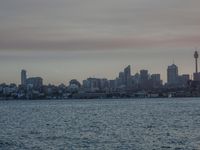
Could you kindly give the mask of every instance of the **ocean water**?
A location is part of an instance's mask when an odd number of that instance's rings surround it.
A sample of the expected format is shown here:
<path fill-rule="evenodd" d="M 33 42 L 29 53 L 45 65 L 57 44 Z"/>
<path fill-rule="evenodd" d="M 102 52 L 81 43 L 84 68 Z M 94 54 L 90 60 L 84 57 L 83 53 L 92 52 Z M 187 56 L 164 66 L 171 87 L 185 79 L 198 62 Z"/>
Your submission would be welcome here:
<path fill-rule="evenodd" d="M 127 100 L 123 99 L 109 100 L 51 100 L 23 101 L 0 101 L 0 150 L 69 150 L 142 150 L 154 150 L 161 149 L 165 150 L 169 149 L 176 150 L 200 150 L 200 98 L 181 98 L 177 99 L 131 99 Z"/>

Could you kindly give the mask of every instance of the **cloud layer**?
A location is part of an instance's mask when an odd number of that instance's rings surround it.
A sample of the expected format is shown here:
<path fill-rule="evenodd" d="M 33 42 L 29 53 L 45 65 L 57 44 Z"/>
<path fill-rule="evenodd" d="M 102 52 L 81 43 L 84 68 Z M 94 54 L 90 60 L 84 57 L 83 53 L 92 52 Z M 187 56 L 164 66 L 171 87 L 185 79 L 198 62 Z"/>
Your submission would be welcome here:
<path fill-rule="evenodd" d="M 12 0 L 0 1 L 0 18 L 1 22 L 0 31 L 0 49 L 52 49 L 75 50 L 94 50 L 109 49 L 128 48 L 169 46 L 180 47 L 189 46 L 193 47 L 198 45 L 200 41 L 200 8 L 199 10 L 200 0 L 170 0 L 166 1 L 154 0 L 88 0 L 56 0 L 20 0 L 16 1 Z"/>
<path fill-rule="evenodd" d="M 108 76 L 108 78 L 115 77 L 118 71 L 123 68 L 125 64 L 132 64 L 134 73 L 142 68 L 150 69 L 154 72 L 162 73 L 164 79 L 166 79 L 166 67 L 175 59 L 177 63 L 183 66 L 181 72 L 192 74 L 193 68 L 193 62 L 192 58 L 193 48 L 200 46 L 200 0 L 55 0 L 5 0 L 0 2 L 0 67 L 2 72 L 0 81 L 19 81 L 19 72 L 15 72 L 23 67 L 33 73 L 37 72 L 42 75 L 48 80 L 53 80 L 57 83 L 75 77 L 79 79 L 85 78 L 90 75 Z M 54 71 L 60 67 L 60 70 Z M 59 81 L 54 78 L 58 77 Z M 106 70 L 105 66 L 109 67 Z"/>

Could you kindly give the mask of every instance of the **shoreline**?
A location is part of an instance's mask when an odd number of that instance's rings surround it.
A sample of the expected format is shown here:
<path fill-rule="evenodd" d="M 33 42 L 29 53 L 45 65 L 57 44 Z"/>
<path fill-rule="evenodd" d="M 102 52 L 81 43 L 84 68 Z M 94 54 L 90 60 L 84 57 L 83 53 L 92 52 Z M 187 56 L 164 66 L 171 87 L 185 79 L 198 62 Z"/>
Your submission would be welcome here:
<path fill-rule="evenodd" d="M 14 99 L 6 98 L 8 99 L 4 98 L 0 98 L 0 101 L 32 101 L 36 100 L 37 101 L 42 100 L 57 101 L 59 100 L 66 101 L 70 100 L 68 101 L 75 100 L 84 100 L 82 101 L 87 100 L 129 100 L 133 99 L 134 100 L 139 99 L 137 100 L 146 99 L 176 99 L 174 98 L 179 99 L 181 99 L 186 98 L 184 99 L 191 98 L 200 98 L 199 96 L 197 97 L 192 96 L 190 97 L 133 97 L 127 98 L 123 97 L 119 98 L 70 98 L 64 99 L 66 98 L 49 99 L 45 98 L 37 99 Z"/>

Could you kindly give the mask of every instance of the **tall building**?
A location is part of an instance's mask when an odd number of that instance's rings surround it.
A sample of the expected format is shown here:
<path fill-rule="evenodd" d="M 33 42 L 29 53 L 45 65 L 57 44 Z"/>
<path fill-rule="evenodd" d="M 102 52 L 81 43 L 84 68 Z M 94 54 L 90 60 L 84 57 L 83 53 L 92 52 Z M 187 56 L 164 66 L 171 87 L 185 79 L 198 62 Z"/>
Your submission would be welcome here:
<path fill-rule="evenodd" d="M 27 86 L 28 86 L 34 89 L 38 89 L 42 88 L 43 84 L 43 79 L 40 77 L 30 77 L 32 78 L 28 78 L 27 81 Z"/>
<path fill-rule="evenodd" d="M 110 91 L 115 91 L 116 89 L 116 80 L 109 80 L 109 87 Z"/>
<path fill-rule="evenodd" d="M 152 73 L 151 78 L 154 82 L 160 82 L 161 78 L 160 79 L 160 74 L 153 74 Z"/>
<path fill-rule="evenodd" d="M 151 83 L 153 88 L 158 88 L 162 86 L 162 81 L 160 77 L 160 74 L 152 74 L 151 77 Z"/>
<path fill-rule="evenodd" d="M 26 70 L 21 70 L 21 84 L 22 86 L 26 86 L 27 75 L 26 74 Z"/>
<path fill-rule="evenodd" d="M 128 66 L 124 69 L 124 78 L 125 86 L 130 87 L 131 83 L 131 69 L 130 65 Z"/>
<path fill-rule="evenodd" d="M 190 79 L 190 75 L 188 74 L 182 74 L 184 75 L 180 75 L 179 78 L 179 83 L 181 87 L 186 87 L 187 86 Z"/>
<path fill-rule="evenodd" d="M 193 80 L 196 81 L 200 81 L 200 72 L 196 73 L 193 73 Z"/>
<path fill-rule="evenodd" d="M 102 90 L 106 90 L 107 89 L 109 84 L 107 79 L 105 78 L 101 79 L 100 80 L 100 89 Z"/>
<path fill-rule="evenodd" d="M 170 85 L 177 85 L 179 81 L 178 78 L 178 68 L 175 64 L 171 64 L 173 65 L 168 66 L 167 71 L 167 84 Z"/>
<path fill-rule="evenodd" d="M 147 81 L 148 81 L 148 70 L 140 70 L 140 82 L 143 83 Z"/>
<path fill-rule="evenodd" d="M 125 85 L 125 81 L 124 72 L 120 72 L 119 75 L 119 86 L 124 85 Z"/>
<path fill-rule="evenodd" d="M 149 88 L 149 81 L 148 83 L 149 79 L 148 70 L 140 70 L 140 86 L 142 89 L 146 89 Z"/>
<path fill-rule="evenodd" d="M 101 80 L 97 78 L 88 78 L 88 79 L 83 81 L 83 88 L 87 91 L 96 92 L 94 91 L 99 91 L 100 90 Z"/>

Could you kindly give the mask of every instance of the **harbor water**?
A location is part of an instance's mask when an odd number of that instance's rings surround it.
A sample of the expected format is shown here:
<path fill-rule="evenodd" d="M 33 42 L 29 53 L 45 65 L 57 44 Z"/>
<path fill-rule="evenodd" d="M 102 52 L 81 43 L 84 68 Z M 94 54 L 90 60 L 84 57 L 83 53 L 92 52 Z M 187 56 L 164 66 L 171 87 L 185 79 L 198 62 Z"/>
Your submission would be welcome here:
<path fill-rule="evenodd" d="M 161 99 L 138 99 L 86 100 L 30 100 L 0 101 L 0 150 L 65 150 L 129 150 L 155 150 L 159 149 L 188 150 L 200 150 L 200 98 L 171 98 Z"/>

